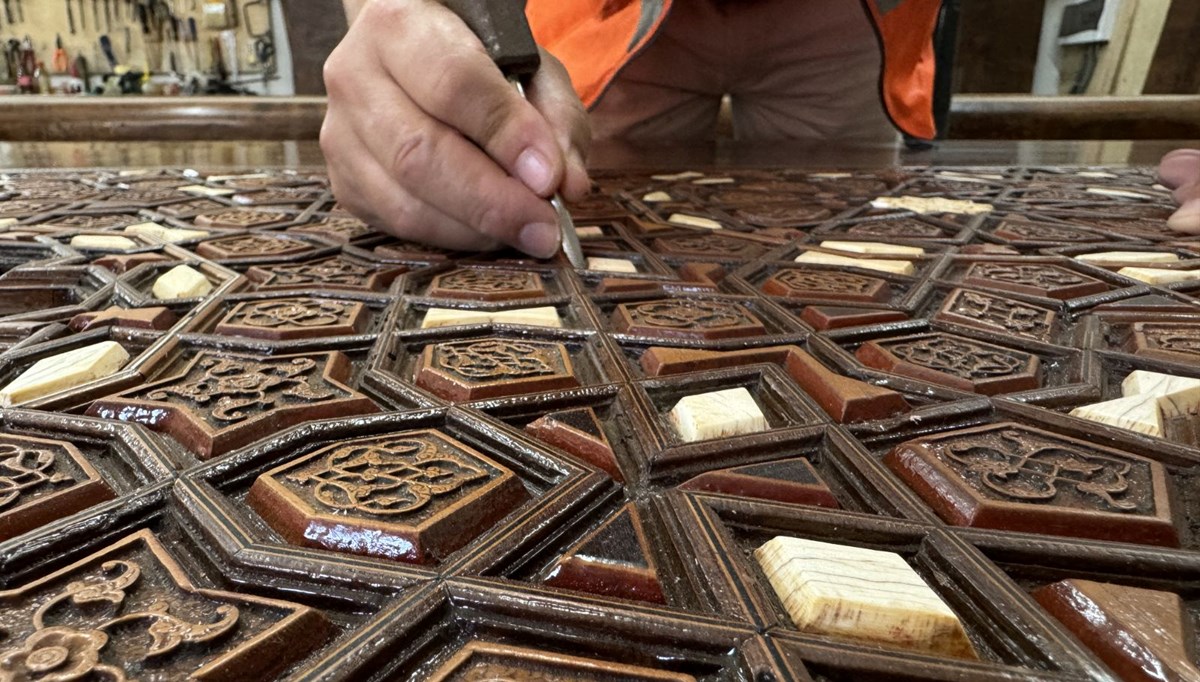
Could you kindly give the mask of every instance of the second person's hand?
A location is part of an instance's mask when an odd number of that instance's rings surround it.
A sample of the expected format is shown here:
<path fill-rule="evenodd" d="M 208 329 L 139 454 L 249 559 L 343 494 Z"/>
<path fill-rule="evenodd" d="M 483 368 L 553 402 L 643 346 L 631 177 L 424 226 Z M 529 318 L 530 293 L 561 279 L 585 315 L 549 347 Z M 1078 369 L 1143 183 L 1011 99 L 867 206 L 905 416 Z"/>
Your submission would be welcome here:
<path fill-rule="evenodd" d="M 489 249 L 505 243 L 542 259 L 557 252 L 560 237 L 555 212 L 546 199 L 559 189 L 570 200 L 585 195 L 589 185 L 584 163 L 590 137 L 587 116 L 562 65 L 543 50 L 541 68 L 527 89 L 528 101 L 523 100 L 494 65 L 478 39 L 457 16 L 433 0 L 369 0 L 324 66 L 329 103 L 320 138 L 337 201 L 361 218 L 395 236 L 453 249 Z"/>

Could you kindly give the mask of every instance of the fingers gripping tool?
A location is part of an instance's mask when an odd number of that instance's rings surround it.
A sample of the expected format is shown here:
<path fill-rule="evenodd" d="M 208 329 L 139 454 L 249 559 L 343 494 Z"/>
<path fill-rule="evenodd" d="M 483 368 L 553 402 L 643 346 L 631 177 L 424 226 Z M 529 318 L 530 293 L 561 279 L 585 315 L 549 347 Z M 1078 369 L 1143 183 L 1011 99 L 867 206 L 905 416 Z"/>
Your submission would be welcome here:
<path fill-rule="evenodd" d="M 525 84 L 540 68 L 540 54 L 525 16 L 523 0 L 443 0 L 443 4 L 461 18 L 480 40 L 493 60 L 510 83 L 525 98 Z M 563 250 L 571 264 L 577 268 L 584 268 L 586 263 L 573 221 L 557 191 L 550 201 L 558 217 Z"/>

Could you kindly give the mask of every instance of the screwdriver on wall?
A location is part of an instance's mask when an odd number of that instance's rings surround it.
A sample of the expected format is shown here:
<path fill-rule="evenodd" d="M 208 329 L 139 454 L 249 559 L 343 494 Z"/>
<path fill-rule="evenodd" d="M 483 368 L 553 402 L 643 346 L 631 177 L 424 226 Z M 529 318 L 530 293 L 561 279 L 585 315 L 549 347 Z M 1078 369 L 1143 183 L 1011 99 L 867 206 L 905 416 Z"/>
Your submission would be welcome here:
<path fill-rule="evenodd" d="M 65 0 L 66 10 L 68 21 L 70 34 L 75 36 L 76 31 L 74 15 L 71 4 L 71 0 Z"/>

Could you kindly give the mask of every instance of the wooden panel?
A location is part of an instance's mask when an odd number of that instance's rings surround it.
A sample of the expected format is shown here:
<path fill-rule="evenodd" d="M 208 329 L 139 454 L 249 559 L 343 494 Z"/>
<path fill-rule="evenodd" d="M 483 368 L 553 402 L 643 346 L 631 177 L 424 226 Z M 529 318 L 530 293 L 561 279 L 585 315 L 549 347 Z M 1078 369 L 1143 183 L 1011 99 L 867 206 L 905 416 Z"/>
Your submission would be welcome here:
<path fill-rule="evenodd" d="M 1005 2 L 990 2 L 978 0 L 961 1 L 961 15 L 957 53 L 954 70 L 954 93 L 1027 93 L 1031 91 L 1039 39 L 1044 0 L 1009 0 Z"/>
<path fill-rule="evenodd" d="M 1188 94 L 1200 92 L 1200 69 L 1195 68 L 1200 59 L 1200 3 L 1181 0 L 1172 3 L 1144 90 L 1145 94 Z"/>

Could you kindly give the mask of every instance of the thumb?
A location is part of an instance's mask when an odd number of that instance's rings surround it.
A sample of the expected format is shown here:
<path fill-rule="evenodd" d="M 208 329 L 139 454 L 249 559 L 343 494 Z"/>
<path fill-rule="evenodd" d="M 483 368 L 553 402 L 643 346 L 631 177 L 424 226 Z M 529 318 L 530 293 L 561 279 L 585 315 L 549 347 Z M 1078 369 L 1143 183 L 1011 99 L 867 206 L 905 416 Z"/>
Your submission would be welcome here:
<path fill-rule="evenodd" d="M 586 161 L 591 139 L 591 131 L 588 115 L 573 87 L 565 67 L 551 54 L 542 49 L 542 64 L 527 90 L 529 101 L 539 110 L 549 123 L 562 149 L 566 163 L 561 191 L 566 198 L 574 200 L 582 198 L 590 189 L 590 182 L 586 169 Z"/>

